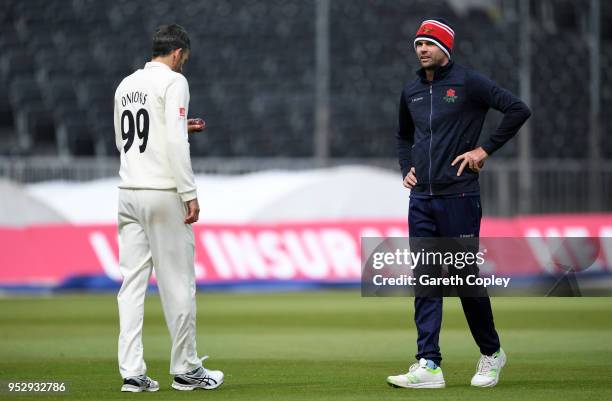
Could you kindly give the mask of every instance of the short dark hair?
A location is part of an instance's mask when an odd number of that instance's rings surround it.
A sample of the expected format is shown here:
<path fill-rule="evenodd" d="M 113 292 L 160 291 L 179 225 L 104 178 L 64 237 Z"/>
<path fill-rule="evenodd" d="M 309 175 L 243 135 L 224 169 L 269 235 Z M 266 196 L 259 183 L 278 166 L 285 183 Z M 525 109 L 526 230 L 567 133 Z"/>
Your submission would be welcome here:
<path fill-rule="evenodd" d="M 190 39 L 185 29 L 181 26 L 177 24 L 171 24 L 169 25 L 162 25 L 157 27 L 153 36 L 152 54 L 153 58 L 160 56 L 164 56 L 177 49 L 183 49 L 190 50 Z"/>

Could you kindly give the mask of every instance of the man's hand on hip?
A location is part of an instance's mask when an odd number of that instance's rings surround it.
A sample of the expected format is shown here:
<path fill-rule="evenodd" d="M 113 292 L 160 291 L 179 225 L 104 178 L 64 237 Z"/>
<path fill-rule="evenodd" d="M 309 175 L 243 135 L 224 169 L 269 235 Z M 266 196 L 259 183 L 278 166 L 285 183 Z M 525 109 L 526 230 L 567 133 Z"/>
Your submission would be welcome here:
<path fill-rule="evenodd" d="M 484 160 L 489 156 L 486 152 L 481 146 L 471 151 L 465 153 L 456 157 L 450 165 L 454 166 L 461 161 L 459 168 L 456 175 L 459 176 L 462 174 L 466 166 L 470 168 L 473 172 L 479 172 L 484 165 Z"/>
<path fill-rule="evenodd" d="M 411 189 L 417 184 L 416 172 L 414 167 L 411 167 L 403 182 L 404 187 Z"/>
<path fill-rule="evenodd" d="M 185 201 L 187 208 L 187 213 L 186 217 L 184 221 L 185 224 L 191 224 L 197 222 L 199 218 L 199 214 L 200 210 L 199 204 L 197 198 L 195 198 L 186 202 Z"/>

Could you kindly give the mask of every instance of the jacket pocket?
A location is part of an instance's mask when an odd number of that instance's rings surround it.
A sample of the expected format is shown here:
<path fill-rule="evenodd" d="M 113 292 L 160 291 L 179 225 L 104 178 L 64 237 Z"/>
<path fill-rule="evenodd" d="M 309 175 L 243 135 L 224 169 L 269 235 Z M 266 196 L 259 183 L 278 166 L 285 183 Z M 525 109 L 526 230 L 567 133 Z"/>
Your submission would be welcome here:
<path fill-rule="evenodd" d="M 429 153 L 429 138 L 425 138 L 415 143 L 412 148 L 411 151 L 412 160 L 416 173 L 418 184 L 429 184 L 430 180 L 429 179 L 430 172 L 429 171 L 430 166 Z"/>

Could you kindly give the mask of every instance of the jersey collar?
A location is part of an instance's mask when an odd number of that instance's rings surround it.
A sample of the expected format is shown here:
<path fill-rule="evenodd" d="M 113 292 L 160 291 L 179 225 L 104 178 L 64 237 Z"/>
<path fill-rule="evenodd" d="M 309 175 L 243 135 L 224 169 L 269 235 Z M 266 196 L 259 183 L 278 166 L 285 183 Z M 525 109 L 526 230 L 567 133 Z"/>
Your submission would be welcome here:
<path fill-rule="evenodd" d="M 167 65 L 161 62 L 155 61 L 150 61 L 146 63 L 144 67 L 145 69 L 148 68 L 160 67 L 165 68 L 170 70 L 170 67 Z"/>

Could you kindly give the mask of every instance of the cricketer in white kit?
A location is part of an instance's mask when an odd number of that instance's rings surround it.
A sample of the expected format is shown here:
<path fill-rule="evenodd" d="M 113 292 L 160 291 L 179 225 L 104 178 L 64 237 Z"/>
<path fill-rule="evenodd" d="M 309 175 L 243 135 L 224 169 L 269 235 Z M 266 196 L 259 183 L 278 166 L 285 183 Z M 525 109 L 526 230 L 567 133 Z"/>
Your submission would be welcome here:
<path fill-rule="evenodd" d="M 185 29 L 175 24 L 158 27 L 153 38 L 153 58 L 145 66 L 124 79 L 117 88 L 114 101 L 114 117 L 115 137 L 121 160 L 118 210 L 119 258 L 123 282 L 118 295 L 120 330 L 118 345 L 119 368 L 123 381 L 122 391 L 137 392 L 159 390 L 159 383 L 147 376 L 143 352 L 142 335 L 145 296 L 151 273 L 155 269 L 158 288 L 168 329 L 172 340 L 170 374 L 174 375 L 172 387 L 179 390 L 214 389 L 223 384 L 223 372 L 204 369 L 196 351 L 196 289 L 194 265 L 194 236 L 191 224 L 197 221 L 199 212 L 196 187 L 189 152 L 188 131 L 200 131 L 204 124 L 188 125 L 189 88 L 186 78 L 180 73 L 190 54 L 190 41 Z"/>

